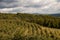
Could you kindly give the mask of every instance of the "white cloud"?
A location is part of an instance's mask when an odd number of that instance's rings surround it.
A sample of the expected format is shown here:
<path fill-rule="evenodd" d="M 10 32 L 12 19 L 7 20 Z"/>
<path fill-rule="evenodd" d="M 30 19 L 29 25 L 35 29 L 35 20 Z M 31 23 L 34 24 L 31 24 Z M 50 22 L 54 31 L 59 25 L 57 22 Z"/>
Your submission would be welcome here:
<path fill-rule="evenodd" d="M 17 0 L 17 2 L 13 2 L 13 4 L 14 5 L 12 5 L 12 2 L 11 4 L 9 4 L 13 6 L 12 7 L 10 8 L 6 8 L 0 9 L 1 12 L 19 12 L 32 13 L 60 13 L 60 2 L 59 2 L 56 0 Z M 8 6 L 7 3 L 6 6 Z M 14 6 L 15 6 L 15 7 L 14 8 Z"/>

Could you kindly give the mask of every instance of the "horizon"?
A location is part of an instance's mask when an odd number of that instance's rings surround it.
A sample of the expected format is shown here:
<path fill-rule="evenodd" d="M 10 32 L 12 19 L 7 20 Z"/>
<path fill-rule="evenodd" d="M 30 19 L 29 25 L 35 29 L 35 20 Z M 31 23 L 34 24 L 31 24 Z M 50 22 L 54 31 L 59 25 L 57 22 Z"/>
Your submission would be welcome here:
<path fill-rule="evenodd" d="M 40 13 L 27 13 L 15 12 L 0 12 L 0 14 L 19 14 L 17 13 L 24 14 L 37 14 L 48 15 L 60 15 L 60 13 L 44 13 L 46 14 L 42 13 L 44 14 Z"/>

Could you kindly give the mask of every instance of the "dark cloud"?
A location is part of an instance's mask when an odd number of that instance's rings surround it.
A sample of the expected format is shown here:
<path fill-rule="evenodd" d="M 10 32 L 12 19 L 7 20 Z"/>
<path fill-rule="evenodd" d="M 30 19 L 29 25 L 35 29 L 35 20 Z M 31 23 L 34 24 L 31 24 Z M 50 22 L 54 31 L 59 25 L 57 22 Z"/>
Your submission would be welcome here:
<path fill-rule="evenodd" d="M 7 8 L 13 8 L 18 6 L 16 5 L 12 5 L 14 6 L 10 5 L 8 6 L 2 5 L 1 4 L 0 9 Z"/>
<path fill-rule="evenodd" d="M 60 0 L 57 0 L 57 2 L 60 2 Z"/>
<path fill-rule="evenodd" d="M 5 8 L 12 8 L 18 6 L 16 3 L 19 1 L 15 0 L 0 0 L 0 9 Z"/>
<path fill-rule="evenodd" d="M 1 3 L 3 0 L 0 0 Z"/>
<path fill-rule="evenodd" d="M 12 2 L 16 2 L 16 0 L 0 0 L 0 2 L 11 3 Z"/>
<path fill-rule="evenodd" d="M 39 5 L 30 5 L 26 6 L 23 7 L 29 8 L 30 7 L 37 8 L 42 6 Z"/>

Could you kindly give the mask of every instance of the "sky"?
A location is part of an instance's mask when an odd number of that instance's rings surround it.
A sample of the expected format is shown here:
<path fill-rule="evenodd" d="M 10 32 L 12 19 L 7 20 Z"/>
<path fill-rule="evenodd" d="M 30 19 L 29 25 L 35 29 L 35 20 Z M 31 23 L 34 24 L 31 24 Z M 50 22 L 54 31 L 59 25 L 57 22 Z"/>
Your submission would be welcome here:
<path fill-rule="evenodd" d="M 47 14 L 56 13 L 60 13 L 60 0 L 0 0 L 0 12 L 8 12 L 6 13 L 11 12 L 11 13 L 15 12 L 28 13 L 40 13 L 44 14 L 49 13 Z"/>

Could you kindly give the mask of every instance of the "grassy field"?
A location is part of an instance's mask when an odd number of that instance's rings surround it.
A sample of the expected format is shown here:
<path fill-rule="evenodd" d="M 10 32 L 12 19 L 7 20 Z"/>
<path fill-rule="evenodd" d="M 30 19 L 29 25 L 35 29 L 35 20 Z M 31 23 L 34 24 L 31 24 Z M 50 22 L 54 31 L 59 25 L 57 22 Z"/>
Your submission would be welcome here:
<path fill-rule="evenodd" d="M 19 14 L 0 14 L 0 40 L 60 40 L 60 20 L 59 22 L 60 19 L 58 18 L 52 17 L 54 16 L 42 15 L 28 14 L 23 14 L 19 13 L 21 14 L 17 13 Z"/>

